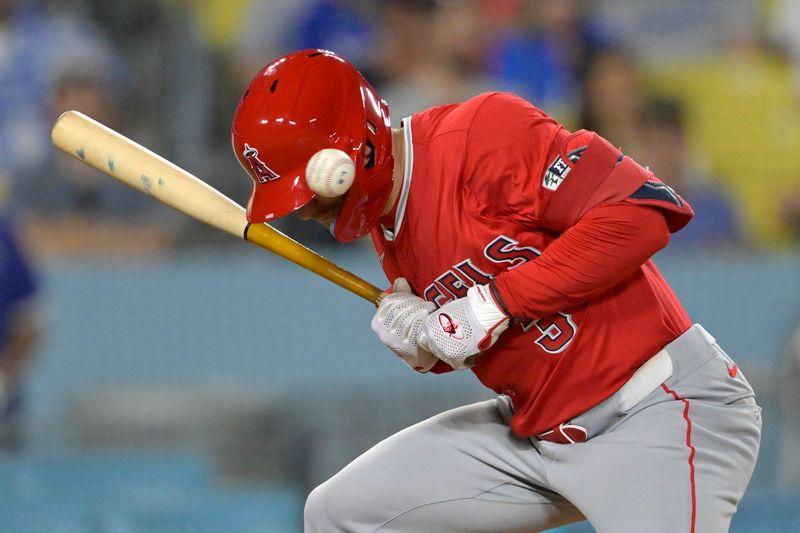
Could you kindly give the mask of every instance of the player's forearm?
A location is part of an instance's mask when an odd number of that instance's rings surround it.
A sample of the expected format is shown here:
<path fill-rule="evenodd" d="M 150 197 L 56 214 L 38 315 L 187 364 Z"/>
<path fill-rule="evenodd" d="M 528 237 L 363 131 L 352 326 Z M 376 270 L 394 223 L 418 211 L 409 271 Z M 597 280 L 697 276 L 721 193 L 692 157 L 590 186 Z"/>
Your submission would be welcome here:
<path fill-rule="evenodd" d="M 495 286 L 509 313 L 516 317 L 539 318 L 576 307 L 623 281 L 669 241 L 669 232 L 663 215 L 655 209 L 627 204 L 613 204 L 592 209 L 576 224 L 546 248 L 540 257 L 515 269 L 501 273 L 495 280 Z"/>

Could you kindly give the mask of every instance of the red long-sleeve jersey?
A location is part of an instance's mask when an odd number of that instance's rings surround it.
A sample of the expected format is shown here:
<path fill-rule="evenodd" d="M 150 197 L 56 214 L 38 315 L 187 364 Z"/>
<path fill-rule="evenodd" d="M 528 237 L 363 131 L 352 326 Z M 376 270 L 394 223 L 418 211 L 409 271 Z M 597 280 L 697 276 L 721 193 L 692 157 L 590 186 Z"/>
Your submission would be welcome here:
<path fill-rule="evenodd" d="M 647 359 L 691 326 L 689 317 L 649 257 L 668 243 L 669 231 L 677 231 L 692 218 L 690 205 L 653 175 L 596 134 L 582 130 L 573 134 L 525 100 L 505 93 L 487 93 L 463 103 L 431 108 L 404 120 L 405 150 L 405 178 L 393 219 L 372 232 L 388 280 L 405 276 L 416 293 L 437 305 L 465 296 L 468 286 L 492 282 L 514 322 L 493 347 L 481 354 L 472 370 L 485 386 L 512 399 L 515 411 L 511 426 L 515 434 L 533 436 L 569 419 L 612 395 Z M 433 368 L 434 373 L 450 370 L 442 361 Z"/>

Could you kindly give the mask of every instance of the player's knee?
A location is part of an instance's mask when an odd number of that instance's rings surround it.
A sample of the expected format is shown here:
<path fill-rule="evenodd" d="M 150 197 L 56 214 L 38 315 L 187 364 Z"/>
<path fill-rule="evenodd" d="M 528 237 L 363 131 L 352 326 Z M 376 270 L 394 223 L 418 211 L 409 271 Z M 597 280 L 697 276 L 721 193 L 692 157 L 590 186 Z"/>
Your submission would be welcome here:
<path fill-rule="evenodd" d="M 341 505 L 337 505 L 337 499 L 331 487 L 331 482 L 329 481 L 315 488 L 308 496 L 305 504 L 304 513 L 304 533 L 310 533 L 340 531 L 345 518 L 342 514 Z"/>

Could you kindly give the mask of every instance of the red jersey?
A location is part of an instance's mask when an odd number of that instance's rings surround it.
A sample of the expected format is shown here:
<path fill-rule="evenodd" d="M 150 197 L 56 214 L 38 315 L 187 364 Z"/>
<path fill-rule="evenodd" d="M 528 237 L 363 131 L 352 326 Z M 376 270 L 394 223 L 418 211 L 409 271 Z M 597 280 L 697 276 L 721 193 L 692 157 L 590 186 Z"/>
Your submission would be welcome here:
<path fill-rule="evenodd" d="M 590 257 L 593 242 L 580 243 L 580 228 L 604 223 L 605 210 L 624 209 L 652 217 L 656 209 L 665 234 L 683 227 L 692 216 L 691 207 L 668 187 L 596 134 L 582 130 L 573 134 L 525 100 L 505 93 L 486 93 L 461 104 L 433 107 L 403 121 L 405 140 L 405 175 L 391 230 L 381 225 L 371 233 L 389 281 L 405 276 L 415 293 L 438 305 L 466 295 L 467 287 L 492 281 L 514 321 L 493 347 L 481 354 L 472 370 L 486 387 L 511 398 L 515 411 L 510 428 L 520 436 L 536 435 L 570 419 L 610 396 L 624 384 L 639 366 L 692 325 L 683 308 L 650 259 L 653 250 L 629 267 L 590 268 L 591 263 L 576 257 Z M 442 361 L 433 368 L 434 373 L 450 370 Z M 611 255 L 633 253 L 612 248 Z M 559 280 L 562 271 L 565 278 L 578 278 L 578 282 Z M 569 239 L 574 255 L 562 244 Z M 556 260 L 563 269 L 548 268 Z M 544 252 L 554 243 L 552 254 Z"/>

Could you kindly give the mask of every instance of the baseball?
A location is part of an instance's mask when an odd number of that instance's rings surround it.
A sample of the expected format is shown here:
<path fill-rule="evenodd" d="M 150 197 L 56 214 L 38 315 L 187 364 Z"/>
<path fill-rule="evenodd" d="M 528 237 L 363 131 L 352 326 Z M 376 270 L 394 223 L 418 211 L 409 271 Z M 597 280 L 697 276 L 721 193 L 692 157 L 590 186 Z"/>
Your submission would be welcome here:
<path fill-rule="evenodd" d="M 306 169 L 305 177 L 309 187 L 312 191 L 322 197 L 331 198 L 340 196 L 346 193 L 352 185 L 355 178 L 355 165 L 352 159 L 343 151 L 328 147 L 317 152 L 309 159 Z"/>

